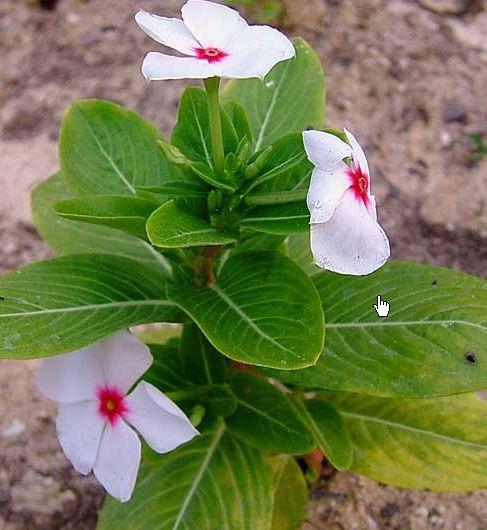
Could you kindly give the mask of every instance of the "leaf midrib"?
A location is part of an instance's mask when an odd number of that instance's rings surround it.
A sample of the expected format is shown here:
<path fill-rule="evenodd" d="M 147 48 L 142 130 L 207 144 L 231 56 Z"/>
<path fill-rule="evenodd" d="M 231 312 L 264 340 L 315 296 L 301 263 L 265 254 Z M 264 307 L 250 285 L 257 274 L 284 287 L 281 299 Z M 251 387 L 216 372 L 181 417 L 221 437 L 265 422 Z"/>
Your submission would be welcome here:
<path fill-rule="evenodd" d="M 487 331 L 487 326 L 463 320 L 453 319 L 447 319 L 443 320 L 429 320 L 407 321 L 383 322 L 379 322 L 333 323 L 327 323 L 324 327 L 328 329 L 339 328 L 350 328 L 373 327 L 389 327 L 400 326 L 423 325 L 440 325 L 457 324 L 464 325 Z"/>
<path fill-rule="evenodd" d="M 12 313 L 1 313 L 0 318 L 23 317 L 28 317 L 49 314 L 76 312 L 103 309 L 114 307 L 118 308 L 120 307 L 143 306 L 147 305 L 164 306 L 173 306 L 177 305 L 172 302 L 164 300 L 153 300 L 149 299 L 149 300 L 138 301 L 134 300 L 118 302 L 114 302 L 101 304 L 93 304 L 63 308 L 47 309 L 36 311 Z M 26 300 L 25 303 L 29 303 Z"/>
<path fill-rule="evenodd" d="M 242 400 L 237 398 L 238 403 L 251 410 L 257 414 L 260 415 L 269 421 L 278 425 L 285 430 L 290 433 L 301 435 L 301 431 L 296 431 L 292 429 L 287 425 L 282 423 L 272 416 L 261 410 L 246 402 Z"/>
<path fill-rule="evenodd" d="M 287 61 L 283 72 L 279 82 L 269 104 L 268 111 L 262 123 L 262 126 L 259 132 L 259 135 L 253 152 L 257 152 L 260 148 L 262 144 L 264 138 L 264 134 L 268 126 L 272 112 L 277 101 L 278 96 L 283 85 L 283 81 L 287 73 L 289 66 L 290 61 Z"/>
<path fill-rule="evenodd" d="M 255 323 L 239 306 L 235 304 L 231 298 L 222 290 L 216 285 L 212 285 L 208 287 L 214 292 L 243 320 L 260 336 L 265 340 L 269 341 L 283 351 L 291 354 L 295 357 L 295 352 L 286 348 L 272 337 L 268 335 L 257 325 Z"/>
<path fill-rule="evenodd" d="M 177 518 L 171 530 L 177 530 L 184 517 L 187 510 L 203 477 L 209 466 L 211 460 L 224 433 L 226 427 L 223 423 L 220 428 L 216 431 L 215 436 L 201 465 L 196 475 L 192 485 L 185 498 L 180 510 Z"/>
<path fill-rule="evenodd" d="M 112 158 L 106 151 L 96 135 L 90 123 L 79 109 L 75 106 L 73 107 L 81 118 L 85 123 L 88 129 L 90 134 L 94 140 L 104 158 L 105 158 L 117 175 L 133 195 L 136 195 L 136 190 L 131 184 L 113 160 Z"/>
<path fill-rule="evenodd" d="M 341 414 L 346 417 L 357 420 L 379 424 L 396 429 L 407 431 L 418 435 L 431 437 L 445 442 L 483 450 L 487 450 L 487 442 L 485 445 L 456 438 L 415 427 L 375 417 L 368 416 L 363 414 L 348 412 L 340 409 Z"/>

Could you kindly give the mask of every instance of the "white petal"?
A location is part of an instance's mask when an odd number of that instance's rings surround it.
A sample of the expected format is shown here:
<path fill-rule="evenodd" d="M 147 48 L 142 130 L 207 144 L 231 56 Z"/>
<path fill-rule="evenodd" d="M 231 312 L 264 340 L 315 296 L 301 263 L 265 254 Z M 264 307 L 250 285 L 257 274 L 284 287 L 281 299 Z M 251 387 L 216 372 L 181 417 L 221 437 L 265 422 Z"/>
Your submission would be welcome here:
<path fill-rule="evenodd" d="M 59 413 L 56 420 L 56 424 L 59 441 L 64 453 L 78 472 L 87 475 L 92 469 L 96 461 L 102 433 L 105 426 L 105 422 L 98 413 L 98 403 L 95 401 L 86 401 L 70 404 L 61 404 L 59 408 Z"/>
<path fill-rule="evenodd" d="M 352 191 L 347 191 L 331 219 L 325 223 L 311 225 L 311 247 L 316 264 L 321 267 L 341 274 L 358 275 L 370 274 L 382 266 L 389 259 L 390 252 L 388 239 L 384 231 L 363 205 L 356 200 Z"/>
<path fill-rule="evenodd" d="M 222 61 L 221 65 L 223 77 L 234 78 L 249 78 L 256 77 L 263 78 L 278 62 L 295 57 L 295 49 L 292 43 L 284 34 L 273 28 L 266 26 L 249 26 L 233 38 L 228 49 L 229 56 Z"/>
<path fill-rule="evenodd" d="M 201 47 L 200 43 L 195 39 L 182 20 L 173 18 L 168 18 L 155 15 L 142 10 L 135 15 L 136 22 L 143 31 L 153 39 L 162 44 L 188 55 L 194 55 L 194 50 Z"/>
<path fill-rule="evenodd" d="M 104 382 L 104 374 L 102 362 L 100 356 L 100 341 L 83 349 L 43 360 L 40 366 L 37 378 L 37 386 L 41 393 L 50 399 L 62 403 L 70 403 L 92 399 L 96 398 L 96 388 Z"/>
<path fill-rule="evenodd" d="M 352 150 L 350 146 L 335 135 L 320 131 L 311 130 L 303 132 L 303 140 L 305 149 L 309 159 L 318 169 L 329 170 L 340 164 L 346 158 L 352 156 Z"/>
<path fill-rule="evenodd" d="M 204 48 L 213 47 L 225 51 L 233 37 L 248 26 L 245 20 L 240 16 L 238 12 L 230 8 L 216 3 L 203 0 L 189 0 L 182 8 L 182 17 L 187 27 Z"/>
<path fill-rule="evenodd" d="M 376 222 L 377 220 L 377 209 L 375 196 L 370 195 L 372 196 L 369 196 L 369 203 L 367 206 L 367 210 L 369 214 Z"/>
<path fill-rule="evenodd" d="M 205 60 L 191 57 L 179 57 L 171 56 L 155 52 L 149 52 L 144 59 L 142 66 L 142 73 L 147 80 L 159 80 L 182 79 L 190 78 L 197 79 L 204 79 L 215 76 L 220 76 L 222 71 L 218 68 L 213 66 Z"/>
<path fill-rule="evenodd" d="M 357 163 L 364 173 L 368 176 L 370 182 L 370 175 L 369 168 L 366 156 L 362 148 L 352 133 L 345 128 L 344 131 L 350 144 L 352 148 L 354 161 Z"/>
<path fill-rule="evenodd" d="M 140 463 L 141 455 L 141 443 L 135 432 L 123 421 L 119 421 L 115 426 L 107 425 L 103 433 L 96 463 L 93 470 L 95 476 L 109 494 L 122 502 L 128 501 L 132 495 L 135 485 Z"/>
<path fill-rule="evenodd" d="M 153 361 L 149 348 L 139 339 L 133 334 L 127 331 L 121 331 L 104 340 L 100 345 L 106 384 L 115 386 L 124 394 L 128 392 L 132 386 L 150 367 Z"/>
<path fill-rule="evenodd" d="M 141 434 L 152 449 L 159 453 L 166 453 L 187 442 L 199 434 L 181 409 L 155 387 L 145 382 L 141 382 L 127 398 L 127 403 L 129 411 L 126 415 L 126 419 Z"/>
<path fill-rule="evenodd" d="M 350 186 L 350 180 L 346 173 L 347 166 L 343 163 L 341 166 L 337 166 L 335 170 L 325 171 L 315 168 L 312 174 L 309 188 L 307 196 L 307 203 L 310 214 L 310 223 L 322 223 L 327 221 L 331 218 L 339 204 L 345 192 Z"/>

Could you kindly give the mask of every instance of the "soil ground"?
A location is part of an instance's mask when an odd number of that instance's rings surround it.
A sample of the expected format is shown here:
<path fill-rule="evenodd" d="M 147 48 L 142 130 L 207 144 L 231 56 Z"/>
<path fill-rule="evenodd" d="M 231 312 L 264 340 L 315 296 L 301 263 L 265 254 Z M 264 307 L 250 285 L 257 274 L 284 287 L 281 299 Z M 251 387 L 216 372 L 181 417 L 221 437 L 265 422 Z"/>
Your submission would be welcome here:
<path fill-rule="evenodd" d="M 327 125 L 339 127 L 347 126 L 361 138 L 371 161 L 381 221 L 390 236 L 394 258 L 449 266 L 487 277 L 487 160 L 474 162 L 475 147 L 469 136 L 472 132 L 487 135 L 487 2 L 479 0 L 285 0 L 287 11 L 279 22 L 290 34 L 304 36 L 316 47 L 324 63 L 328 81 Z M 57 130 L 63 111 L 74 98 L 101 97 L 133 107 L 168 132 L 174 120 L 182 82 L 145 84 L 138 70 L 144 52 L 158 48 L 136 28 L 131 15 L 140 8 L 177 17 L 178 1 L 84 0 L 1 0 L 0 5 L 0 273 L 51 255 L 29 222 L 28 190 L 57 169 Z M 0 530 L 93 530 L 102 500 L 101 488 L 91 479 L 76 475 L 59 450 L 53 429 L 54 409 L 38 395 L 32 383 L 36 362 L 0 361 Z M 407 491 L 381 485 L 350 473 L 332 473 L 313 490 L 305 530 L 483 530 L 487 529 L 487 492 L 457 495 Z"/>

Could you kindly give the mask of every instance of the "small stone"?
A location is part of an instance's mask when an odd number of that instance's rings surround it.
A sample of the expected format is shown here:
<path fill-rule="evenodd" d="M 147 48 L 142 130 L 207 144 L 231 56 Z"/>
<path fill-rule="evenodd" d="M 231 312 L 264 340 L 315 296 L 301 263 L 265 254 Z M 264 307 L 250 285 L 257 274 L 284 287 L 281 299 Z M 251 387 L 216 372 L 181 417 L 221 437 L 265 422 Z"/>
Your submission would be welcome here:
<path fill-rule="evenodd" d="M 16 438 L 24 432 L 26 428 L 25 424 L 18 419 L 16 417 L 2 432 L 2 438 Z"/>
<path fill-rule="evenodd" d="M 444 147 L 447 147 L 451 145 L 452 143 L 452 135 L 446 131 L 441 131 L 440 135 L 440 139 L 441 143 Z"/>
<path fill-rule="evenodd" d="M 452 123 L 456 122 L 463 123 L 467 120 L 467 112 L 464 106 L 460 102 L 452 100 L 445 103 L 443 107 L 442 118 L 445 123 Z"/>

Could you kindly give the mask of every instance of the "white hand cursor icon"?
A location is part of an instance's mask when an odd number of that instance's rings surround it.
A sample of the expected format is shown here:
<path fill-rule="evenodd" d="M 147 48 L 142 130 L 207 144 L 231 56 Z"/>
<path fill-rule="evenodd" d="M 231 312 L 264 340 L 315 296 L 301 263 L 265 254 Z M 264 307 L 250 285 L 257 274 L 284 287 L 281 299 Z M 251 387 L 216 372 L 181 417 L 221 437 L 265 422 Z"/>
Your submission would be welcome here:
<path fill-rule="evenodd" d="M 381 299 L 380 295 L 378 295 L 377 300 L 377 305 L 373 305 L 376 310 L 379 317 L 386 317 L 388 316 L 390 307 L 388 303 L 382 300 Z"/>

